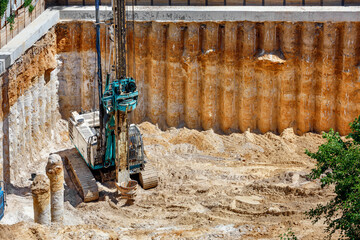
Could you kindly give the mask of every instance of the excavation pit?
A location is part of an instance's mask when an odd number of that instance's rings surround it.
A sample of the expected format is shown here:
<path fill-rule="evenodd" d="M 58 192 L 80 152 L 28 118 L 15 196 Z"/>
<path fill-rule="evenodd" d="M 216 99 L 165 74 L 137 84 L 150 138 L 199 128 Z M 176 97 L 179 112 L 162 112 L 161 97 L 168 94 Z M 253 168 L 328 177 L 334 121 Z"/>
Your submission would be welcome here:
<path fill-rule="evenodd" d="M 148 191 L 138 188 L 135 204 L 124 208 L 115 201 L 113 190 L 106 185 L 98 184 L 101 195 L 100 201 L 86 204 L 65 197 L 65 230 L 60 234 L 74 238 L 88 231 L 91 236 L 129 236 L 171 238 L 180 237 L 210 237 L 221 234 L 230 238 L 251 237 L 276 238 L 290 227 L 303 239 L 314 239 L 324 235 L 318 230 L 324 225 L 312 226 L 310 221 L 304 219 L 302 213 L 317 204 L 330 199 L 331 193 L 329 189 L 322 190 L 317 182 L 304 182 L 295 185 L 283 178 L 285 172 L 303 173 L 314 167 L 314 162 L 304 154 L 305 148 L 314 151 L 324 140 L 317 134 L 332 128 L 344 135 L 349 132 L 348 124 L 358 115 L 359 41 L 359 19 L 349 20 L 346 14 L 319 12 L 316 18 L 309 14 L 302 19 L 298 13 L 283 13 L 279 10 L 278 15 L 257 15 L 257 21 L 247 12 L 248 19 L 235 18 L 219 19 L 217 15 L 211 19 L 212 13 L 206 13 L 204 20 L 189 21 L 191 14 L 185 12 L 181 21 L 173 14 L 174 19 L 141 19 L 135 22 L 135 29 L 129 21 L 128 48 L 128 72 L 136 78 L 139 90 L 138 108 L 131 116 L 131 121 L 139 124 L 144 137 L 146 155 L 159 171 L 160 182 L 158 187 Z M 70 20 L 70 16 L 75 16 L 71 9 L 59 10 L 59 21 L 2 74 L 0 138 L 2 142 L 0 153 L 4 165 L 3 178 L 9 180 L 14 187 L 13 194 L 9 195 L 9 210 L 2 222 L 13 225 L 0 227 L 12 230 L 14 238 L 27 234 L 33 216 L 28 209 L 32 197 L 17 193 L 16 189 L 28 187 L 30 173 L 44 174 L 48 154 L 73 147 L 68 137 L 66 121 L 72 111 L 89 111 L 97 107 L 95 36 L 94 23 L 89 19 Z M 105 29 L 102 25 L 102 52 L 104 63 L 108 56 Z M 239 200 L 247 196 L 258 196 L 256 208 Z M 50 232 L 48 227 L 37 228 L 47 235 L 56 236 L 58 232 Z M 66 185 L 65 194 L 75 196 L 70 187 Z M 293 16 L 293 21 L 288 21 L 289 14 Z M 159 17 L 167 15 L 160 12 Z"/>

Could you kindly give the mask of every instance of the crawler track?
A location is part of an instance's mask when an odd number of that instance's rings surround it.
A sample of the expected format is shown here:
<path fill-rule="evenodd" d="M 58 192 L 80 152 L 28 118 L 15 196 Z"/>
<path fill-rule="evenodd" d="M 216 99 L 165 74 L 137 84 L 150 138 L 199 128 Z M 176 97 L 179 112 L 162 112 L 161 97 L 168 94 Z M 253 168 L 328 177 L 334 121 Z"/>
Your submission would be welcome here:
<path fill-rule="evenodd" d="M 69 175 L 77 190 L 83 199 L 84 202 L 96 201 L 99 197 L 98 187 L 95 179 L 89 168 L 77 150 L 75 148 L 73 149 L 64 151 L 60 153 L 61 156 L 65 164 L 65 168 L 67 169 Z"/>

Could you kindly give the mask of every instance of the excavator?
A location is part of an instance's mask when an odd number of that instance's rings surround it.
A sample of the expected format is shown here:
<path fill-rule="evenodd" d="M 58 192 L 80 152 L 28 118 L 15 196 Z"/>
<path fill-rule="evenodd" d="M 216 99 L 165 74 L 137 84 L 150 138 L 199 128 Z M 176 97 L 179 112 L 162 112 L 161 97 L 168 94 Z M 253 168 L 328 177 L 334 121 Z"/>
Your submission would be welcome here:
<path fill-rule="evenodd" d="M 156 187 L 158 183 L 157 172 L 149 164 L 144 152 L 142 136 L 138 127 L 134 124 L 129 124 L 128 114 L 135 110 L 139 93 L 137 89 L 136 81 L 127 75 L 126 58 L 126 17 L 125 0 L 112 0 L 113 17 L 107 24 L 113 34 L 109 38 L 114 49 L 109 49 L 113 54 L 111 60 L 113 68 L 106 75 L 105 89 L 103 91 L 103 82 L 101 60 L 100 37 L 99 0 L 96 0 L 95 6 L 96 10 L 96 34 L 98 98 L 99 107 L 98 111 L 80 113 L 73 111 L 69 120 L 69 137 L 76 148 L 61 153 L 68 173 L 77 190 L 85 202 L 94 201 L 100 198 L 96 182 L 115 181 L 116 184 L 129 182 L 131 178 L 138 179 L 141 186 L 145 189 Z"/>

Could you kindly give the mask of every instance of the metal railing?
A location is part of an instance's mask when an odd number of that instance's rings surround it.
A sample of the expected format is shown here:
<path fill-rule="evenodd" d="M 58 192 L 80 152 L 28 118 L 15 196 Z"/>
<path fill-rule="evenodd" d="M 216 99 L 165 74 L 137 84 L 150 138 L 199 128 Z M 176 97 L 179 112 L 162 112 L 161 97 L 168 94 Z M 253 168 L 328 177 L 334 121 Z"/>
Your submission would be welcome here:
<path fill-rule="evenodd" d="M 29 10 L 30 6 L 24 7 L 23 6 L 25 0 L 9 0 L 8 5 L 3 17 L 1 18 L 0 33 L 0 49 L 4 46 L 18 34 L 22 30 L 38 17 L 45 9 L 45 0 L 33 0 L 31 4 L 32 6 L 32 11 Z"/>

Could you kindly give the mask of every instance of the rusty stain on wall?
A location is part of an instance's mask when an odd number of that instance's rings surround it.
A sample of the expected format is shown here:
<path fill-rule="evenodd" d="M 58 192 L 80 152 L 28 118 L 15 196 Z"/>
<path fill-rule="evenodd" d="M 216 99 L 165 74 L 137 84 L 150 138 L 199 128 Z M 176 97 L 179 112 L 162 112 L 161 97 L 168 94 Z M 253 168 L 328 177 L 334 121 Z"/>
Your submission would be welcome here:
<path fill-rule="evenodd" d="M 224 22 L 184 23 L 136 22 L 135 33 L 129 23 L 128 51 L 129 55 L 129 75 L 135 75 L 139 91 L 139 106 L 132 116 L 132 120 L 137 123 L 147 120 L 159 124 L 160 128 L 185 126 L 189 128 L 208 129 L 230 133 L 249 129 L 263 133 L 270 131 L 281 133 L 286 127 L 293 127 L 299 135 L 310 131 L 321 132 L 332 128 L 344 135 L 349 132 L 349 124 L 360 113 L 359 78 L 359 23 L 351 22 L 342 23 L 276 22 Z M 95 66 L 88 71 L 90 65 L 94 65 L 95 42 L 87 40 L 96 34 L 91 22 L 64 22 L 57 25 L 57 40 L 59 57 L 71 56 L 63 65 L 63 70 L 68 72 L 68 76 L 63 76 L 63 86 L 73 87 L 75 85 L 85 93 L 77 94 L 71 101 L 66 100 L 67 94 L 59 97 L 63 100 L 64 111 L 84 109 L 89 110 L 91 104 L 86 104 L 84 98 L 91 99 L 95 77 Z M 102 45 L 103 57 L 105 58 L 105 37 L 103 34 Z M 70 74 L 74 70 L 78 74 Z"/>

